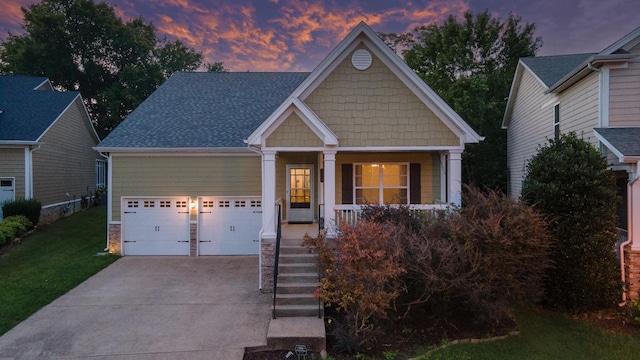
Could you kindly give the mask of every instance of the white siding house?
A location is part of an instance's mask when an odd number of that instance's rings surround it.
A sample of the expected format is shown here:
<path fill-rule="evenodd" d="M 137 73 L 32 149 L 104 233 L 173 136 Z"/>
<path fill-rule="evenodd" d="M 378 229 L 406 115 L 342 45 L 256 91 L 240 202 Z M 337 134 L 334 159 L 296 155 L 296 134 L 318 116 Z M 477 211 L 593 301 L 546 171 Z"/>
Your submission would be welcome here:
<path fill-rule="evenodd" d="M 610 169 L 615 172 L 620 195 L 624 200 L 619 210 L 621 231 L 627 240 L 620 245 L 623 279 L 629 283 L 628 294 L 637 300 L 640 290 L 640 185 L 638 168 L 640 164 L 640 27 L 599 53 L 522 58 L 517 67 L 503 120 L 503 128 L 507 130 L 507 146 L 509 175 L 508 195 L 519 199 L 526 174 L 526 163 L 536 154 L 538 147 L 562 133 L 573 132 L 605 152 Z"/>

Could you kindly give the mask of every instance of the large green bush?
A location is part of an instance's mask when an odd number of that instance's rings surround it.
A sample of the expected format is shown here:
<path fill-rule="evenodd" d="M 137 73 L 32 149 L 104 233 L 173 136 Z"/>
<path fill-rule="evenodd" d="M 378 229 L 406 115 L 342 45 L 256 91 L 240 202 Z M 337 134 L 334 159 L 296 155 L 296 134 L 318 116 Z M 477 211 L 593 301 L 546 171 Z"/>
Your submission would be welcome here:
<path fill-rule="evenodd" d="M 6 217 L 18 215 L 22 215 L 28 218 L 31 223 L 35 226 L 39 221 L 41 210 L 41 204 L 38 200 L 34 199 L 21 199 L 5 203 L 2 207 L 3 212 L 3 216 Z"/>
<path fill-rule="evenodd" d="M 576 312 L 590 310 L 613 305 L 622 288 L 619 278 L 619 272 L 613 248 L 617 240 L 617 220 L 616 206 L 618 201 L 613 174 L 608 170 L 605 157 L 594 147 L 584 140 L 577 137 L 575 133 L 570 133 L 541 147 L 527 165 L 527 174 L 522 193 L 522 199 L 547 216 L 553 238 L 553 253 L 554 267 L 549 269 L 546 284 L 545 302 L 550 306 Z"/>
<path fill-rule="evenodd" d="M 4 218 L 0 223 L 0 246 L 10 241 L 16 237 L 21 235 L 27 231 L 32 227 L 32 224 L 25 216 L 20 215 L 16 216 L 12 216 Z"/>

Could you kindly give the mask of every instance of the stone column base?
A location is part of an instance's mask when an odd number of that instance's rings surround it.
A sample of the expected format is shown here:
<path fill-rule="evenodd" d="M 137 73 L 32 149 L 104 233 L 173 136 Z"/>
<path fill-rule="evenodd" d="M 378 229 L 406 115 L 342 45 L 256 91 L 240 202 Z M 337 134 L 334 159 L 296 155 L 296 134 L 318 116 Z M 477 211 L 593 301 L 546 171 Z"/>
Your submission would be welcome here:
<path fill-rule="evenodd" d="M 275 262 L 275 240 L 265 240 L 263 239 L 261 243 L 261 266 L 262 292 L 267 293 L 273 293 L 274 287 L 273 277 L 274 273 L 273 273 Z"/>
<path fill-rule="evenodd" d="M 625 263 L 625 271 L 627 286 L 627 295 L 629 299 L 636 300 L 640 300 L 640 251 L 636 250 L 631 250 L 631 246 L 626 246 L 624 251 Z"/>
<path fill-rule="evenodd" d="M 196 256 L 198 255 L 197 250 L 198 252 L 197 245 L 197 223 L 190 223 L 190 255 L 188 256 Z"/>
<path fill-rule="evenodd" d="M 108 224 L 108 252 L 112 254 L 118 255 L 122 255 L 121 242 L 121 224 Z"/>

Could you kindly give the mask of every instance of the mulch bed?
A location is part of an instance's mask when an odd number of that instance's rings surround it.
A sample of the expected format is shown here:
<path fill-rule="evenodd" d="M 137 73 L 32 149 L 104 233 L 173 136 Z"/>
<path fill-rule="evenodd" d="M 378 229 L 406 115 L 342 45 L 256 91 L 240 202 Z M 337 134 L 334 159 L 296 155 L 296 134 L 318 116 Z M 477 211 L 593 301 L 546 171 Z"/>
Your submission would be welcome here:
<path fill-rule="evenodd" d="M 423 348 L 430 345 L 440 344 L 444 340 L 450 341 L 457 339 L 484 338 L 488 336 L 501 336 L 508 335 L 517 328 L 515 322 L 509 320 L 497 325 L 478 326 L 471 330 L 465 330 L 467 324 L 461 323 L 443 323 L 424 317 L 415 317 L 411 319 L 405 319 L 401 324 L 391 325 L 390 330 L 377 337 L 378 341 L 359 349 L 358 352 L 384 359 L 384 352 L 396 352 L 399 356 L 404 355 L 408 356 L 414 353 L 416 349 Z M 345 338 L 340 336 L 332 317 L 325 317 L 325 326 L 327 333 L 327 352 L 334 360 L 342 360 L 353 359 L 355 350 L 351 348 L 351 354 L 344 349 L 350 345 L 339 342 Z M 291 350 L 280 350 L 276 351 L 246 351 L 243 360 L 279 360 L 286 359 L 286 355 Z M 306 359 L 308 360 L 321 358 L 318 353 L 309 352 Z M 293 354 L 288 359 L 297 360 L 297 355 Z"/>
<path fill-rule="evenodd" d="M 409 356 L 416 349 L 439 344 L 444 340 L 452 341 L 456 339 L 485 338 L 490 334 L 497 337 L 507 335 L 518 329 L 515 322 L 508 321 L 495 327 L 481 326 L 469 331 L 462 330 L 465 324 L 444 324 L 423 318 L 421 319 L 416 318 L 404 323 L 402 328 L 393 329 L 384 335 L 383 340 L 362 351 L 368 355 L 383 358 L 384 351 L 394 351 L 400 354 Z M 640 325 L 630 319 L 625 308 L 613 308 L 574 316 L 575 319 L 591 323 L 607 331 L 622 334 L 640 334 Z M 327 352 L 333 359 L 340 360 L 354 359 L 353 355 L 344 352 L 344 346 L 336 342 L 334 322 L 324 321 L 327 329 Z M 245 353 L 244 360 L 284 360 L 289 350 L 279 350 L 277 351 L 258 351 Z M 320 359 L 320 354 L 309 352 L 306 358 L 307 360 Z M 297 360 L 297 356 L 293 353 L 288 359 Z"/>

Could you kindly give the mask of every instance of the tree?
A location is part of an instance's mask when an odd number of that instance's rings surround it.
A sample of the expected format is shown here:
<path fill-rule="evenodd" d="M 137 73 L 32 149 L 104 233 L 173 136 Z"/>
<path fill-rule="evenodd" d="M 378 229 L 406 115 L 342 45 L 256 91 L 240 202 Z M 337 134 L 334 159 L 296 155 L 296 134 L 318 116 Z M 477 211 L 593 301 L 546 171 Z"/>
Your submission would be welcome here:
<path fill-rule="evenodd" d="M 554 267 L 547 274 L 545 302 L 554 307 L 575 311 L 589 310 L 612 305 L 622 289 L 613 249 L 617 239 L 617 216 L 616 207 L 618 200 L 614 177 L 607 168 L 606 159 L 597 149 L 584 140 L 577 137 L 575 133 L 570 133 L 555 140 L 550 140 L 548 145 L 540 148 L 537 154 L 527 163 L 527 174 L 522 194 L 523 199 L 548 217 L 553 238 L 552 242 Z"/>
<path fill-rule="evenodd" d="M 92 0 L 45 0 L 22 9 L 24 20 L 22 27 L 26 33 L 19 35 L 9 34 L 7 40 L 0 43 L 0 73 L 45 76 L 59 89 L 80 91 L 93 118 L 99 135 L 103 137 L 119 124 L 123 119 L 174 72 L 195 70 L 203 65 L 203 55 L 186 46 L 181 42 L 157 38 L 155 27 L 139 18 L 124 22 L 116 15 L 113 8 L 104 2 L 96 3 Z"/>
<path fill-rule="evenodd" d="M 217 62 L 213 63 L 208 63 L 205 65 L 207 72 L 226 72 L 226 70 L 224 67 L 222 62 Z"/>
<path fill-rule="evenodd" d="M 383 39 L 394 49 L 403 48 L 403 56 L 407 64 L 440 96 L 479 133 L 487 138 L 479 144 L 469 146 L 463 157 L 463 180 L 467 183 L 485 187 L 506 190 L 507 181 L 506 148 L 506 134 L 501 128 L 502 118 L 516 66 L 520 57 L 533 56 L 542 43 L 540 39 L 533 37 L 535 25 L 527 23 L 522 26 L 521 18 L 511 15 L 504 21 L 494 17 L 486 10 L 474 17 L 471 12 L 466 12 L 460 22 L 451 15 L 444 23 L 417 27 L 411 32 L 399 35 L 393 34 L 383 35 Z"/>

